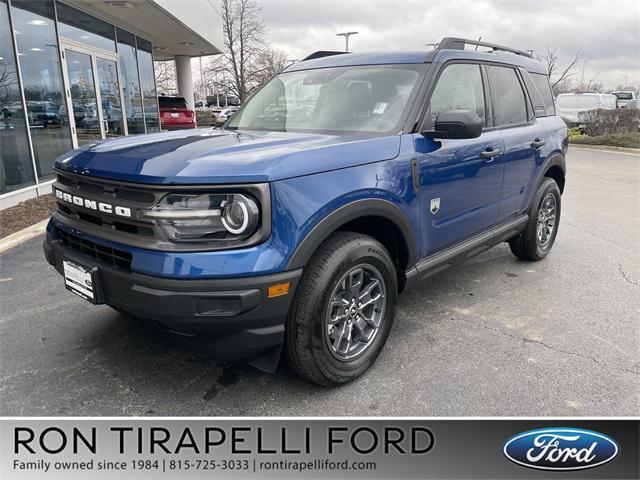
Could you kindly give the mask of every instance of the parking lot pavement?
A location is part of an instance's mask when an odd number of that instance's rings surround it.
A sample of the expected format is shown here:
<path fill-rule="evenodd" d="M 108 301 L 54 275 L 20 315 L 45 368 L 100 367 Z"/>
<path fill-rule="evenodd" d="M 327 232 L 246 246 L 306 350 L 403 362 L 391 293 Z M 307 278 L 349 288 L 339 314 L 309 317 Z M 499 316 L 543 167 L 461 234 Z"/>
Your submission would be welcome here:
<path fill-rule="evenodd" d="M 386 346 L 374 367 L 363 378 L 339 389 L 325 389 L 305 383 L 284 366 L 274 375 L 263 374 L 244 364 L 223 366 L 140 323 L 126 318 L 105 306 L 95 307 L 65 291 L 60 277 L 43 259 L 40 236 L 0 256 L 0 415 L 181 415 L 438 416 L 545 415 L 564 416 L 615 416 L 640 414 L 640 323 L 640 199 L 640 156 L 573 149 L 570 153 L 560 229 L 553 252 L 541 263 L 518 262 L 504 244 L 436 277 L 401 297 L 393 330 Z"/>

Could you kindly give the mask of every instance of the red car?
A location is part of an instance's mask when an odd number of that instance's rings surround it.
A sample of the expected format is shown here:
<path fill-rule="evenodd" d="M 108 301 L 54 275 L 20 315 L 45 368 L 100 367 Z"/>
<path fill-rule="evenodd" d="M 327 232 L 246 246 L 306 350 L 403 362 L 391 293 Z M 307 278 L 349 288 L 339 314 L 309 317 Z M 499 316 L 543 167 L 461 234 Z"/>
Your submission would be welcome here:
<path fill-rule="evenodd" d="M 184 97 L 178 97 L 158 96 L 160 115 L 161 129 L 168 130 L 194 128 L 196 127 L 195 116 L 195 112 L 187 107 L 187 103 Z"/>

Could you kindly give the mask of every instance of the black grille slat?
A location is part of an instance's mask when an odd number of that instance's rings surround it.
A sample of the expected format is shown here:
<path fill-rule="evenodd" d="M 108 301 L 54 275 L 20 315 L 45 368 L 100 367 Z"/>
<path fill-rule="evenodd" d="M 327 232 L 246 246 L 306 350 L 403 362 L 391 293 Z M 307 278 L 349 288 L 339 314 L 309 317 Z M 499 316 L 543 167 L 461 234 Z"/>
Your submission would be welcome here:
<path fill-rule="evenodd" d="M 103 225 L 104 223 L 103 219 L 99 217 L 85 213 L 85 212 L 78 211 L 77 214 L 78 218 L 85 221 L 96 224 L 97 225 Z M 69 214 L 72 214 L 71 209 L 66 209 L 69 210 Z"/>
<path fill-rule="evenodd" d="M 109 247 L 89 240 L 83 239 L 58 227 L 54 227 L 54 238 L 61 240 L 66 246 L 84 255 L 122 269 L 126 270 L 130 270 L 132 257 L 130 253 Z"/>
<path fill-rule="evenodd" d="M 69 178 L 58 175 L 57 177 L 57 181 L 64 185 L 69 186 L 75 187 L 78 184 Z"/>
<path fill-rule="evenodd" d="M 90 183 L 82 182 L 78 182 L 77 187 L 80 192 L 84 192 L 93 194 L 100 195 L 104 194 L 105 192 L 104 188 L 100 185 Z"/>
<path fill-rule="evenodd" d="M 113 183 L 108 182 L 100 183 L 89 182 L 68 177 L 58 174 L 57 181 L 61 184 L 72 188 L 71 193 L 84 194 L 91 196 L 98 196 L 104 198 L 105 201 L 112 202 L 117 199 L 140 204 L 141 207 L 151 207 L 160 199 L 163 193 L 159 192 L 154 193 L 143 189 L 137 189 L 127 186 L 122 186 L 115 182 Z"/>
<path fill-rule="evenodd" d="M 131 190 L 132 189 L 115 189 L 114 196 L 119 199 L 131 201 L 148 204 L 154 204 L 156 200 L 156 196 L 154 194 L 147 192 Z"/>

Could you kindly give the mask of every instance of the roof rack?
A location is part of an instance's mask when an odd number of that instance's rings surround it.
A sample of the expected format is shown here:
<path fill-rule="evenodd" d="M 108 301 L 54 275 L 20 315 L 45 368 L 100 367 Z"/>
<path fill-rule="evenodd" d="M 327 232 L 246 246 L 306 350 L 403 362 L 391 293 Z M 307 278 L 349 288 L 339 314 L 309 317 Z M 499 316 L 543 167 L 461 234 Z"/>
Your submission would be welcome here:
<path fill-rule="evenodd" d="M 473 45 L 491 48 L 494 51 L 503 51 L 512 53 L 530 58 L 534 58 L 533 53 L 515 49 L 477 40 L 473 40 L 453 37 L 445 37 L 436 45 L 436 50 L 452 49 L 453 50 L 464 50 L 466 45 Z"/>
<path fill-rule="evenodd" d="M 314 59 L 326 57 L 328 56 L 339 55 L 347 53 L 348 52 L 340 51 L 317 51 L 315 52 L 310 54 L 306 57 L 301 60 L 302 61 L 312 60 Z"/>

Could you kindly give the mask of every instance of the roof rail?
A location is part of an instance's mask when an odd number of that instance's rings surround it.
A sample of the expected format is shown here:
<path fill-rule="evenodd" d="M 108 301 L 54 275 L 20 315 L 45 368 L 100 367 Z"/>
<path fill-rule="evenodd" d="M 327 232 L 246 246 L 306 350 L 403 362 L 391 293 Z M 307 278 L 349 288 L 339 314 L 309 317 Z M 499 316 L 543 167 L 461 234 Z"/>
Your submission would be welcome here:
<path fill-rule="evenodd" d="M 348 52 L 340 51 L 317 51 L 315 52 L 310 54 L 306 57 L 301 60 L 302 61 L 312 60 L 314 59 L 326 57 L 328 56 L 339 55 L 347 53 Z"/>
<path fill-rule="evenodd" d="M 450 49 L 455 50 L 464 50 L 466 45 L 473 45 L 491 48 L 494 51 L 503 51 L 512 53 L 530 58 L 534 58 L 533 54 L 525 51 L 515 49 L 477 40 L 473 40 L 453 37 L 445 37 L 436 45 L 436 50 Z"/>

